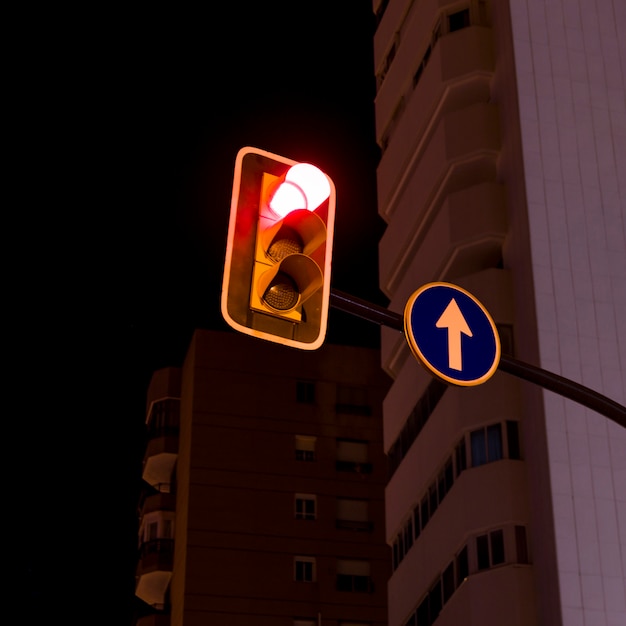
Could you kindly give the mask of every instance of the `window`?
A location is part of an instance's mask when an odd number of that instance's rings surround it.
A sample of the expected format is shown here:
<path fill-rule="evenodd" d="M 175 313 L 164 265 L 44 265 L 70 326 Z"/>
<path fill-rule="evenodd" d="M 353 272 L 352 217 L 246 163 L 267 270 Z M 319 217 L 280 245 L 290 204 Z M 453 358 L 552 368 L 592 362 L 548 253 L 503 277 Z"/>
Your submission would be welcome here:
<path fill-rule="evenodd" d="M 428 493 L 429 500 L 429 504 L 430 516 L 432 517 L 438 507 L 438 502 L 437 485 L 436 481 L 429 486 L 429 495 Z"/>
<path fill-rule="evenodd" d="M 411 517 L 408 521 L 404 528 L 404 538 L 405 552 L 411 548 L 413 544 L 413 518 Z"/>
<path fill-rule="evenodd" d="M 316 520 L 316 496 L 308 494 L 295 494 L 295 519 L 312 520 Z"/>
<path fill-rule="evenodd" d="M 443 605 L 442 600 L 442 589 L 441 580 L 439 577 L 431 588 L 428 595 L 429 601 L 429 616 L 431 623 L 435 621 L 441 611 Z"/>
<path fill-rule="evenodd" d="M 517 562 L 520 563 L 525 564 L 529 563 L 528 550 L 527 544 L 526 527 L 519 525 L 515 525 L 515 536 L 516 548 Z"/>
<path fill-rule="evenodd" d="M 506 421 L 506 428 L 508 447 L 508 458 L 513 459 L 521 459 L 519 435 L 518 421 Z"/>
<path fill-rule="evenodd" d="M 139 532 L 139 543 L 154 541 L 160 539 L 173 539 L 174 535 L 174 513 L 166 511 L 153 511 L 144 516 Z"/>
<path fill-rule="evenodd" d="M 342 439 L 337 441 L 337 456 L 336 469 L 339 471 L 348 471 L 366 473 L 371 472 L 371 465 L 368 461 L 368 445 L 367 441 L 347 440 Z"/>
<path fill-rule="evenodd" d="M 297 381 L 296 388 L 296 399 L 298 403 L 307 404 L 315 404 L 315 383 L 311 381 Z"/>
<path fill-rule="evenodd" d="M 388 455 L 391 474 L 395 471 L 413 443 L 434 410 L 444 393 L 448 389 L 448 385 L 440 381 L 433 379 L 429 384 L 424 393 L 413 408 L 404 425 L 400 434 L 391 446 Z"/>
<path fill-rule="evenodd" d="M 180 400 L 176 398 L 165 398 L 153 402 L 149 410 L 149 415 L 147 420 L 150 433 L 160 432 L 164 434 L 178 432 L 180 408 Z"/>
<path fill-rule="evenodd" d="M 296 435 L 295 440 L 295 450 L 296 460 L 301 461 L 316 461 L 316 456 L 315 452 L 316 444 L 316 437 L 300 435 Z"/>
<path fill-rule="evenodd" d="M 369 504 L 367 500 L 355 499 L 343 499 L 341 498 L 337 500 L 337 520 L 336 524 L 337 528 L 356 530 L 368 531 L 372 530 L 372 525 L 370 521 L 368 512 Z"/>
<path fill-rule="evenodd" d="M 337 399 L 336 408 L 337 412 L 350 414 L 371 416 L 371 408 L 368 403 L 367 388 L 341 385 L 337 386 Z"/>
<path fill-rule="evenodd" d="M 368 561 L 345 560 L 339 560 L 337 563 L 337 590 L 348 592 L 363 592 L 365 593 L 373 591 L 370 576 L 370 565 Z"/>
<path fill-rule="evenodd" d="M 424 496 L 421 502 L 420 508 L 422 529 L 423 529 L 430 519 L 429 510 L 428 496 Z"/>
<path fill-rule="evenodd" d="M 294 577 L 296 581 L 305 582 L 314 582 L 316 575 L 315 558 L 311 557 L 297 556 L 294 560 Z"/>
<path fill-rule="evenodd" d="M 469 26 L 470 25 L 470 21 L 469 8 L 453 13 L 448 16 L 448 28 L 449 32 L 453 32 Z"/>
<path fill-rule="evenodd" d="M 502 530 L 497 530 L 490 533 L 491 561 L 492 565 L 503 564 L 505 560 L 504 549 L 504 539 Z"/>
<path fill-rule="evenodd" d="M 477 560 L 477 566 L 479 570 L 488 569 L 490 564 L 489 558 L 488 539 L 488 535 L 481 535 L 476 538 Z"/>
<path fill-rule="evenodd" d="M 443 599 L 444 605 L 450 598 L 455 590 L 454 562 L 450 562 L 448 566 L 444 571 L 442 575 L 442 583 Z"/>
<path fill-rule="evenodd" d="M 147 540 L 150 541 L 156 539 L 158 536 L 158 522 L 155 521 L 148 524 L 147 529 Z"/>
<path fill-rule="evenodd" d="M 456 472 L 457 478 L 467 467 L 467 460 L 466 451 L 465 440 L 463 437 L 457 446 L 455 450 Z"/>
<path fill-rule="evenodd" d="M 503 458 L 502 445 L 502 431 L 501 424 L 497 423 L 471 432 L 470 437 L 471 458 L 472 466 L 476 467 L 486 463 L 495 461 Z"/>
<path fill-rule="evenodd" d="M 468 553 L 467 546 L 464 546 L 461 551 L 457 555 L 455 560 L 456 564 L 456 583 L 457 587 L 468 577 L 469 573 L 469 568 Z"/>
<path fill-rule="evenodd" d="M 478 570 L 483 570 L 505 562 L 503 529 L 498 529 L 487 534 L 476 536 L 477 564 Z"/>
<path fill-rule="evenodd" d="M 421 533 L 421 526 L 419 504 L 413 510 L 413 518 L 414 538 L 417 539 Z"/>

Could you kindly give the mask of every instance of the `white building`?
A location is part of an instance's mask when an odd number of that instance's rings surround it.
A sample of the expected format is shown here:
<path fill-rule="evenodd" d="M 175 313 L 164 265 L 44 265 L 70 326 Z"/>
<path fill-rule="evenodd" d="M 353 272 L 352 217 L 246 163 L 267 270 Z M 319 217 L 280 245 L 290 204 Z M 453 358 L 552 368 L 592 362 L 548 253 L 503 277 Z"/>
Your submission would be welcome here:
<path fill-rule="evenodd" d="M 624 0 L 465 0 L 373 0 L 377 23 L 374 42 L 376 134 L 382 153 L 377 173 L 379 212 L 388 225 L 380 244 L 380 285 L 398 314 L 417 287 L 432 281 L 453 282 L 473 293 L 489 310 L 500 330 L 503 352 L 587 386 L 622 405 L 626 403 L 626 7 Z M 456 388 L 435 380 L 416 362 L 400 332 L 382 329 L 382 366 L 395 380 L 384 402 L 384 445 L 393 469 L 386 491 L 386 534 L 394 553 L 393 572 L 388 586 L 389 626 L 419 625 L 620 626 L 626 623 L 626 430 L 614 421 L 560 395 L 499 371 L 484 385 Z"/>

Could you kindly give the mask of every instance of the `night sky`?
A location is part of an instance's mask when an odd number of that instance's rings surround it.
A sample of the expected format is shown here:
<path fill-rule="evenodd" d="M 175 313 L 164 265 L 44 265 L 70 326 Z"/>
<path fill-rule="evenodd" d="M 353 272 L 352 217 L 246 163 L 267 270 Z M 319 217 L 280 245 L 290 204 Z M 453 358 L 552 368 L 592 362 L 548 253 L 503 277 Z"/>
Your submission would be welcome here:
<path fill-rule="evenodd" d="M 375 166 L 379 155 L 374 136 L 373 17 L 369 2 L 335 3 L 332 15 L 323 13 L 319 2 L 291 2 L 220 4 L 215 13 L 190 8 L 95 10 L 14 16 L 10 29 L 17 38 L 9 63 L 10 199 L 4 232 L 9 258 L 6 336 L 6 459 L 10 459 L 8 507 L 15 515 L 16 566 L 9 570 L 19 587 L 18 605 L 25 625 L 49 615 L 76 622 L 128 624 L 132 613 L 137 501 L 140 483 L 146 387 L 152 370 L 181 363 L 194 327 L 233 331 L 222 321 L 219 304 L 234 162 L 239 148 L 249 145 L 315 164 L 331 176 L 337 191 L 332 287 L 384 306 L 387 302 L 378 289 L 377 242 L 385 227 L 376 212 Z M 376 346 L 379 327 L 331 308 L 328 341 Z"/>

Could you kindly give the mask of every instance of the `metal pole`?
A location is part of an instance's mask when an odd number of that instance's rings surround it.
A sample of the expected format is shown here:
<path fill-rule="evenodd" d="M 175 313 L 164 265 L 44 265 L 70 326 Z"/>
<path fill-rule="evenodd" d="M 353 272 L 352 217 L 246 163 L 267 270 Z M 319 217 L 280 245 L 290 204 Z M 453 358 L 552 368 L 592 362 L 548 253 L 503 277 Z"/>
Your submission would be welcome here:
<path fill-rule="evenodd" d="M 626 407 L 591 389 L 561 376 L 519 360 L 509 355 L 502 354 L 500 360 L 498 369 L 522 379 L 539 385 L 564 397 L 575 401 L 607 417 L 626 429 Z M 387 326 L 395 330 L 404 331 L 404 320 L 403 316 L 380 306 L 337 290 L 331 289 L 330 298 L 330 306 L 377 324 Z"/>

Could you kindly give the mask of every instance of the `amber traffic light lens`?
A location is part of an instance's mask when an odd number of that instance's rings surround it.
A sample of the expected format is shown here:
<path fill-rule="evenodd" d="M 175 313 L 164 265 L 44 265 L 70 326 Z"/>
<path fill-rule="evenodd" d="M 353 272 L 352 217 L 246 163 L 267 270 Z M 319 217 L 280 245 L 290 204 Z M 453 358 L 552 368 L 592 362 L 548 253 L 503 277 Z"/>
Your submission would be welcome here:
<path fill-rule="evenodd" d="M 293 228 L 283 225 L 274 238 L 267 251 L 268 256 L 275 261 L 278 262 L 290 254 L 300 253 L 303 251 L 304 245 L 301 237 Z"/>

